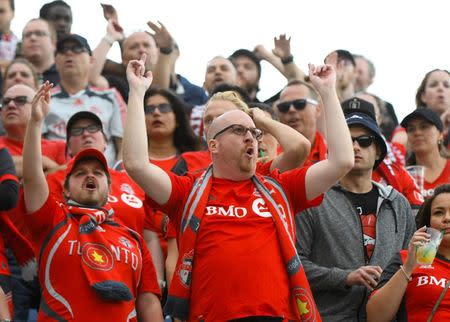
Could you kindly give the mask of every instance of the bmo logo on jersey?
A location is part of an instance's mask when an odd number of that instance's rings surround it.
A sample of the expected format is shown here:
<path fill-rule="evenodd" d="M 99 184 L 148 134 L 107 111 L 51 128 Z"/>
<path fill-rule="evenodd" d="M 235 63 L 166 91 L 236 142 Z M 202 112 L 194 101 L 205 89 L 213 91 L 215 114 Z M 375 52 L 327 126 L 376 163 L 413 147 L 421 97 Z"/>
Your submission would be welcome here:
<path fill-rule="evenodd" d="M 249 210 L 245 207 L 240 207 L 233 205 L 231 205 L 226 207 L 222 206 L 207 206 L 205 209 L 205 215 L 212 216 L 221 216 L 228 217 L 243 218 L 247 216 Z M 251 211 L 256 215 L 263 218 L 267 218 L 272 217 L 272 215 L 269 210 L 263 198 L 257 198 L 252 202 Z M 283 217 L 285 217 L 285 213 L 283 207 L 280 205 L 278 205 L 278 209 L 279 208 Z"/>

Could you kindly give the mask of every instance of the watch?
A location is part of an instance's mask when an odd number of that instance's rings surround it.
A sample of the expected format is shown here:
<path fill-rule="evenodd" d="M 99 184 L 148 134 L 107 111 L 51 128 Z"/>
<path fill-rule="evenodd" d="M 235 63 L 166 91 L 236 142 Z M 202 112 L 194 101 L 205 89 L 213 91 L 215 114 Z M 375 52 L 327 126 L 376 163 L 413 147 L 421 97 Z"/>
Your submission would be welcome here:
<path fill-rule="evenodd" d="M 173 47 L 171 46 L 169 47 L 160 47 L 159 49 L 162 54 L 168 55 L 172 53 L 173 51 Z"/>
<path fill-rule="evenodd" d="M 285 65 L 293 62 L 294 58 L 292 54 L 286 57 L 287 58 L 282 58 L 281 61 L 283 65 Z"/>

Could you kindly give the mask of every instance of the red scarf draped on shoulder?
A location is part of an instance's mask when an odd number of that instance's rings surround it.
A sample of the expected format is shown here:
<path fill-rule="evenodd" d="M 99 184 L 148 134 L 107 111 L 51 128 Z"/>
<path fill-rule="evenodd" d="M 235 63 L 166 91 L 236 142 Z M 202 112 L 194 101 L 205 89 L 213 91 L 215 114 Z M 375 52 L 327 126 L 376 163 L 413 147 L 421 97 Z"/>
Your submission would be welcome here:
<path fill-rule="evenodd" d="M 314 300 L 302 265 L 294 244 L 295 236 L 293 218 L 288 200 L 283 190 L 276 181 L 267 177 L 253 176 L 252 180 L 265 202 L 271 213 L 280 243 L 286 269 L 290 282 L 291 299 L 295 308 L 298 321 L 322 321 Z M 165 312 L 178 319 L 187 320 L 189 316 L 190 292 L 192 273 L 195 261 L 195 251 L 196 239 L 212 185 L 212 166 L 210 166 L 202 176 L 195 181 L 187 200 L 183 212 L 180 233 L 180 255 L 178 259 L 176 271 L 170 287 L 168 299 L 165 308 Z M 287 217 L 280 211 L 278 204 L 288 211 Z"/>

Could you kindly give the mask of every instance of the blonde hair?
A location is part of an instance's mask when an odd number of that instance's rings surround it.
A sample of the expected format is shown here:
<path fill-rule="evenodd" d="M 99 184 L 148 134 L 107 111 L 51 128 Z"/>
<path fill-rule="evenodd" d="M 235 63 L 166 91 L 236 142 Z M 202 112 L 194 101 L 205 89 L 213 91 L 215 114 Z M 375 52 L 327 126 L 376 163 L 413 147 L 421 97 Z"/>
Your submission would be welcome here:
<path fill-rule="evenodd" d="M 206 105 L 205 110 L 207 110 L 210 103 L 210 102 L 217 101 L 228 101 L 232 103 L 240 110 L 248 114 L 249 113 L 249 109 L 248 105 L 244 102 L 238 93 L 234 91 L 227 91 L 223 92 L 219 92 L 213 95 L 208 101 Z"/>

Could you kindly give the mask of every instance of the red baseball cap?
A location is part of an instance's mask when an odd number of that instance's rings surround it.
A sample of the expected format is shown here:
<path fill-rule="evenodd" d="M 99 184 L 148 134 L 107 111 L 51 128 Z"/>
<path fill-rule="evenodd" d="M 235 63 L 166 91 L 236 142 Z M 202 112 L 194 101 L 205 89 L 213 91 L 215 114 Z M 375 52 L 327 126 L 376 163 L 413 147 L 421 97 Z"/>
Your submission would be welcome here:
<path fill-rule="evenodd" d="M 98 160 L 103 166 L 105 170 L 105 171 L 109 176 L 109 173 L 107 161 L 103 153 L 100 151 L 96 149 L 92 148 L 88 148 L 82 150 L 75 155 L 68 163 L 66 169 L 66 176 L 70 175 L 74 167 L 77 163 L 83 159 L 88 158 L 94 158 Z"/>

